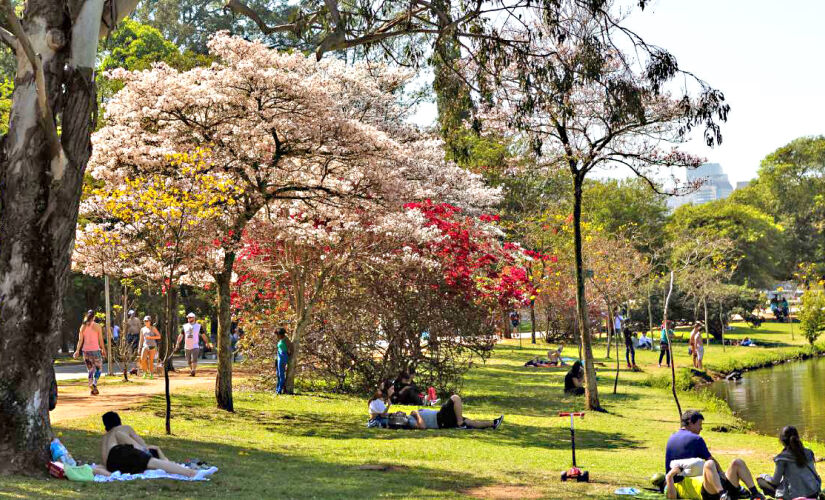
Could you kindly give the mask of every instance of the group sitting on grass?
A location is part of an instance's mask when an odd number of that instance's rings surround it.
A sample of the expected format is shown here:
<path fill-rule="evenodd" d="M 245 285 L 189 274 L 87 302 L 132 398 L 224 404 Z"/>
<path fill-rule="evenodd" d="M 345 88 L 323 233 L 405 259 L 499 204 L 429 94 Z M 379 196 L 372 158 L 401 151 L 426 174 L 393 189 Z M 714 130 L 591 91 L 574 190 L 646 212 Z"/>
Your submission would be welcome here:
<path fill-rule="evenodd" d="M 461 398 L 457 395 L 452 395 L 438 410 L 426 408 L 413 411 L 408 415 L 403 412 L 388 412 L 395 389 L 393 384 L 387 381 L 377 390 L 369 401 L 369 420 L 368 427 L 392 428 L 401 429 L 448 429 L 452 428 L 483 429 L 488 428 L 497 429 L 503 421 L 503 415 L 493 420 L 473 420 L 463 417 L 463 404 Z"/>
<path fill-rule="evenodd" d="M 664 491 L 668 499 L 720 500 L 751 499 L 764 499 L 765 495 L 758 489 L 752 474 L 743 460 L 734 459 L 727 471 L 723 471 L 719 463 L 710 453 L 704 440 L 700 436 L 704 419 L 700 411 L 688 410 L 681 417 L 682 428 L 669 437 L 666 449 L 665 460 L 666 473 L 664 480 Z M 774 458 L 775 470 L 773 475 L 761 475 L 758 480 L 759 485 L 765 492 L 778 499 L 789 500 L 801 498 L 808 499 L 818 499 L 821 491 L 821 480 L 816 470 L 813 452 L 803 446 L 795 427 L 788 426 L 781 431 L 780 440 L 784 447 L 781 453 Z"/>

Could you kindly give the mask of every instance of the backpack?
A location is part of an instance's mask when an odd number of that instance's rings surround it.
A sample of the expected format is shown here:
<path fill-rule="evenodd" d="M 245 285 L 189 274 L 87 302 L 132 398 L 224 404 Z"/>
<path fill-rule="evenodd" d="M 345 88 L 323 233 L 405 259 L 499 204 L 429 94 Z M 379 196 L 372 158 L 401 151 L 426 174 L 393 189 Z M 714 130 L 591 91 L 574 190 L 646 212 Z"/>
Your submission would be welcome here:
<path fill-rule="evenodd" d="M 399 411 L 391 414 L 388 417 L 388 428 L 393 429 L 404 429 L 409 428 L 408 420 L 407 415 L 403 412 Z"/>

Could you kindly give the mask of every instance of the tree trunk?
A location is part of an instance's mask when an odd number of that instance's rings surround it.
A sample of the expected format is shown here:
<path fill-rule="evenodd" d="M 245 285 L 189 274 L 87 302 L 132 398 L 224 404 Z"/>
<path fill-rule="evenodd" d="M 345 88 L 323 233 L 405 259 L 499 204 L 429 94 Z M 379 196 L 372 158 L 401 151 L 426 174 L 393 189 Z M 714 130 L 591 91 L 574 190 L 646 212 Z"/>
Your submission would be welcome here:
<path fill-rule="evenodd" d="M 678 399 L 677 392 L 675 385 L 675 355 L 668 331 L 668 321 L 667 314 L 669 302 L 672 293 L 674 277 L 674 274 L 671 270 L 670 279 L 670 285 L 664 301 L 663 312 L 663 327 L 665 331 L 667 342 L 667 346 L 669 351 L 672 380 L 672 393 L 680 419 L 682 414 L 680 403 Z"/>
<path fill-rule="evenodd" d="M 616 344 L 616 372 L 614 381 L 613 394 L 617 394 L 617 386 L 619 377 L 620 367 L 620 340 L 621 334 L 616 334 L 614 329 L 614 336 Z"/>
<path fill-rule="evenodd" d="M 585 396 L 587 410 L 603 411 L 599 402 L 595 368 L 589 326 L 587 306 L 585 295 L 585 284 L 583 264 L 581 224 L 583 174 L 576 174 L 574 178 L 574 207 L 573 211 L 576 283 L 576 303 L 578 324 L 585 364 Z"/>
<path fill-rule="evenodd" d="M 607 342 L 607 347 L 606 358 L 611 359 L 610 353 L 611 351 L 611 344 L 612 340 L 615 335 L 612 319 L 613 317 L 612 312 L 612 308 L 608 303 L 607 308 L 606 330 Z"/>
<path fill-rule="evenodd" d="M 217 314 L 218 314 L 217 370 L 215 391 L 217 407 L 230 412 L 234 411 L 232 388 L 232 363 L 231 340 L 231 279 L 235 256 L 235 252 L 226 252 L 224 258 L 223 271 L 216 277 L 218 294 Z"/>
<path fill-rule="evenodd" d="M 710 342 L 709 325 L 708 318 L 707 297 L 703 298 L 704 312 L 704 326 L 706 342 L 708 343 Z"/>
<path fill-rule="evenodd" d="M 293 346 L 293 354 L 288 358 L 286 383 L 284 389 L 287 394 L 294 394 L 295 377 L 300 353 L 300 344 L 305 330 L 308 324 L 310 315 L 308 309 L 301 312 L 292 335 L 291 339 Z"/>
<path fill-rule="evenodd" d="M 654 330 L 654 326 L 652 310 L 652 299 L 651 301 L 652 293 L 652 286 L 653 280 L 649 278 L 648 285 L 647 303 L 649 326 L 649 332 L 651 335 Z"/>
<path fill-rule="evenodd" d="M 175 306 L 175 300 L 174 293 L 176 289 L 170 285 L 166 292 L 165 309 L 166 318 L 165 327 L 165 333 L 163 341 L 164 353 L 162 362 L 164 378 L 165 412 L 165 430 L 167 435 L 171 435 L 171 398 L 169 380 L 169 366 L 172 356 L 170 341 L 173 332 L 176 314 L 173 309 Z"/>
<path fill-rule="evenodd" d="M 536 317 L 535 313 L 534 300 L 531 300 L 530 305 L 531 330 L 531 343 L 536 345 Z"/>
<path fill-rule="evenodd" d="M 53 114 L 41 121 L 32 66 L 21 50 L 17 50 L 19 60 L 12 102 L 8 135 L 3 138 L 0 162 L 0 317 L 0 429 L 0 473 L 43 473 L 49 456 L 48 448 L 52 433 L 49 420 L 48 406 L 53 357 L 58 346 L 63 318 L 63 299 L 66 292 L 84 170 L 91 152 L 91 113 L 96 101 L 92 76 L 103 0 L 87 0 L 82 6 L 76 20 L 72 20 L 64 2 L 30 0 L 24 4 L 23 28 L 42 59 L 46 99 Z M 62 132 L 60 152 L 50 148 L 43 124 L 54 124 L 59 113 Z M 93 34 L 93 46 L 90 58 L 87 38 Z"/>
<path fill-rule="evenodd" d="M 724 332 L 725 328 L 724 326 L 724 322 L 722 321 L 723 317 L 722 303 L 720 300 L 719 316 L 721 328 L 720 330 L 720 334 L 721 342 L 722 342 L 723 352 L 725 351 L 725 347 Z"/>

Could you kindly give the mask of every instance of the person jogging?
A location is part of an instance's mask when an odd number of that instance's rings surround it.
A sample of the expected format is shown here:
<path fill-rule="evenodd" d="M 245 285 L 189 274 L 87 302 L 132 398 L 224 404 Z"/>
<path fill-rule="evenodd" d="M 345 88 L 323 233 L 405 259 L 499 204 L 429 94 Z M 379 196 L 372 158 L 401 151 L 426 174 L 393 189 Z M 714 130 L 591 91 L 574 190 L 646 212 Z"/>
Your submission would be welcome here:
<path fill-rule="evenodd" d="M 198 358 L 200 351 L 200 340 L 202 339 L 205 346 L 212 348 L 212 346 L 203 330 L 202 325 L 198 323 L 195 313 L 191 312 L 187 316 L 187 323 L 183 325 L 181 333 L 178 335 L 174 351 L 178 350 L 183 339 L 185 339 L 184 347 L 185 351 L 185 357 L 190 369 L 190 376 L 196 376 L 197 364 Z"/>
<path fill-rule="evenodd" d="M 99 394 L 97 383 L 101 373 L 102 367 L 102 357 L 106 354 L 103 342 L 102 328 L 94 320 L 95 314 L 93 310 L 88 310 L 80 329 L 77 346 L 74 353 L 73 357 L 77 359 L 82 351 L 84 362 L 88 372 L 88 382 L 91 394 L 95 396 Z"/>

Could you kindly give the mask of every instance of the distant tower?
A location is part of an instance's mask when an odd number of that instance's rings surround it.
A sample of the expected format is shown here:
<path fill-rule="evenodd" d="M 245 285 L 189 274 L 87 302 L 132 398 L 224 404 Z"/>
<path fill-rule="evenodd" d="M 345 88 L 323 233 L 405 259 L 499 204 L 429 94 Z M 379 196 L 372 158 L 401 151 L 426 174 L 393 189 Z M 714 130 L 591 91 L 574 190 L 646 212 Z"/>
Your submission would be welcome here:
<path fill-rule="evenodd" d="M 730 182 L 727 174 L 725 174 L 720 164 L 716 163 L 706 163 L 693 170 L 687 170 L 686 174 L 688 181 L 705 180 L 704 184 L 694 193 L 690 197 L 690 202 L 694 204 L 699 204 L 726 198 L 733 192 L 733 188 Z"/>

